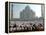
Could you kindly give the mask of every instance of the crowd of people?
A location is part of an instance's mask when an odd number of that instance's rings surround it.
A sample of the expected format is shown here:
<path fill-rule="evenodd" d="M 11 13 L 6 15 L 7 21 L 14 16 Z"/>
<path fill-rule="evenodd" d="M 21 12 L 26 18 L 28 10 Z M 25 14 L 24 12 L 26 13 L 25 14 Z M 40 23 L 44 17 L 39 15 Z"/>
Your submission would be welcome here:
<path fill-rule="evenodd" d="M 44 25 L 40 23 L 36 24 L 38 23 L 35 24 L 31 23 L 25 23 L 27 24 L 24 23 L 20 25 L 15 24 L 8 27 L 11 27 L 9 28 L 10 32 L 22 32 L 26 31 L 24 32 L 29 31 L 43 31 L 44 29 Z"/>

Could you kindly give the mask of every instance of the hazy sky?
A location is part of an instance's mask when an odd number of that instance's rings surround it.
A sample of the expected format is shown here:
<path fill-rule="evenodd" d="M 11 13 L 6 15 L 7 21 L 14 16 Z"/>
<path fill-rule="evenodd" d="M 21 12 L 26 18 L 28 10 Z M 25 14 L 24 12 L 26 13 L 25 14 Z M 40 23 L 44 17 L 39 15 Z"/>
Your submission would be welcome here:
<path fill-rule="evenodd" d="M 36 16 L 40 17 L 41 15 L 41 5 L 36 5 L 32 4 L 13 4 L 13 18 L 19 18 L 20 16 L 20 12 L 24 9 L 25 9 L 26 6 L 29 5 L 30 9 L 31 9 L 35 12 Z"/>

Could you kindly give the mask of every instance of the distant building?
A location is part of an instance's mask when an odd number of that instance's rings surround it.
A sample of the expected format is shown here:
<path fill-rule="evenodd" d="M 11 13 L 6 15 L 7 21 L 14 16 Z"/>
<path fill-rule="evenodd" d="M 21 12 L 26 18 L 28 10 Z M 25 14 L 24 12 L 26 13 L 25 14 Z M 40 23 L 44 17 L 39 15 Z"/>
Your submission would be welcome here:
<path fill-rule="evenodd" d="M 35 17 L 35 12 L 31 9 L 29 9 L 31 8 L 27 5 L 24 10 L 20 12 L 20 18 L 23 19 L 34 19 Z"/>

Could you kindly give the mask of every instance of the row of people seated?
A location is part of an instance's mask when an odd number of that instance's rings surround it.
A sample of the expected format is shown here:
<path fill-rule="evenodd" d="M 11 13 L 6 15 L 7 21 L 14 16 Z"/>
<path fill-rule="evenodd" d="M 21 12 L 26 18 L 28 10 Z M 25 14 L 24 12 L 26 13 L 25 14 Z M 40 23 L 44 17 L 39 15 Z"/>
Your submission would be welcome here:
<path fill-rule="evenodd" d="M 23 23 L 24 24 L 20 25 L 15 24 L 12 26 L 10 26 L 10 30 L 11 32 L 22 31 L 43 31 L 44 30 L 44 26 L 40 23 L 38 25 L 30 23 L 28 25 Z"/>

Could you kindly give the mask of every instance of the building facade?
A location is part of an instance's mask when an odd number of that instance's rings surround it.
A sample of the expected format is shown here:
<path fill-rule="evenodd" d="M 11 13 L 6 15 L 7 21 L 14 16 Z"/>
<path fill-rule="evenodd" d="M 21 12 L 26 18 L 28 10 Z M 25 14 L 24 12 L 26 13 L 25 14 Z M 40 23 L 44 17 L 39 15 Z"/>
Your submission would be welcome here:
<path fill-rule="evenodd" d="M 29 6 L 26 6 L 24 10 L 20 12 L 20 18 L 23 19 L 31 19 L 35 18 L 35 13 L 32 9 L 31 10 Z"/>

